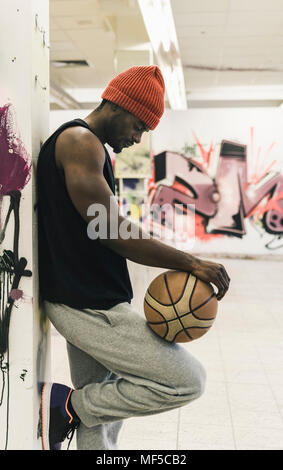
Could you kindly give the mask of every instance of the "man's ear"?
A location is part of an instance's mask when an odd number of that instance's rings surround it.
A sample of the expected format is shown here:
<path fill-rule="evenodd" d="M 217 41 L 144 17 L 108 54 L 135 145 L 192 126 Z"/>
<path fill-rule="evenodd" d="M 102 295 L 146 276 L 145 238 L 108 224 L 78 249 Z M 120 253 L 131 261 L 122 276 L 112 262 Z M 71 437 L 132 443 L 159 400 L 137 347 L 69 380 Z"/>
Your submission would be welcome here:
<path fill-rule="evenodd" d="M 114 103 L 110 102 L 109 102 L 111 109 L 112 112 L 123 114 L 132 114 L 130 113 L 126 110 L 124 109 L 120 106 Z"/>
<path fill-rule="evenodd" d="M 115 112 L 120 110 L 120 107 L 116 104 L 112 102 L 109 102 L 109 106 L 110 105 L 112 111 Z"/>

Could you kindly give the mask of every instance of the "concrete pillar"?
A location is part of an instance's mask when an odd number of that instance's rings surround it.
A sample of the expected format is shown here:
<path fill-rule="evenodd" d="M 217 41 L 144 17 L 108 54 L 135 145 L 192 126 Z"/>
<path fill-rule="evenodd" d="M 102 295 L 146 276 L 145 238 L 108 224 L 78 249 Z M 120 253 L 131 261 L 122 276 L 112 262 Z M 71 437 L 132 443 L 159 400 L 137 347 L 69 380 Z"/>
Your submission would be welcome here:
<path fill-rule="evenodd" d="M 0 377 L 0 449 L 17 450 L 42 449 L 37 434 L 39 403 L 39 385 L 42 380 L 48 379 L 50 366 L 49 353 L 49 324 L 40 311 L 38 305 L 37 248 L 36 212 L 34 206 L 36 202 L 35 185 L 35 168 L 40 146 L 49 135 L 49 0 L 11 0 L 3 2 L 1 10 L 0 45 L 0 219 L 0 358 L 1 362 Z"/>

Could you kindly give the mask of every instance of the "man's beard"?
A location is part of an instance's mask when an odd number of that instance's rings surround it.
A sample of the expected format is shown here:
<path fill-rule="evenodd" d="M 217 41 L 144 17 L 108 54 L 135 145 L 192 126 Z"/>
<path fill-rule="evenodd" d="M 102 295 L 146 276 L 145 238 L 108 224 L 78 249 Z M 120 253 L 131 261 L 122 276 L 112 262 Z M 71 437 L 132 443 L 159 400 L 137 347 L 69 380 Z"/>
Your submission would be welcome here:
<path fill-rule="evenodd" d="M 117 146 L 116 148 L 114 145 L 113 149 L 114 153 L 118 154 L 122 152 L 122 147 Z"/>

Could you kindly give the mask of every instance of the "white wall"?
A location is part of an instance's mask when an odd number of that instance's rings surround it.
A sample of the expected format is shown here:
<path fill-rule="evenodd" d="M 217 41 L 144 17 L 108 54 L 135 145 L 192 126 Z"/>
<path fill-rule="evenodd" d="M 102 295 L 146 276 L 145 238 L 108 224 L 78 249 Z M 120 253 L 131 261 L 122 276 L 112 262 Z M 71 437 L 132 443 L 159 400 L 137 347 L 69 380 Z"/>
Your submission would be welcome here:
<path fill-rule="evenodd" d="M 39 383 L 48 376 L 48 323 L 44 319 L 38 309 L 37 248 L 36 229 L 36 217 L 33 210 L 35 200 L 34 173 L 31 168 L 31 178 L 21 191 L 19 245 L 19 257 L 27 260 L 26 269 L 32 272 L 32 277 L 21 276 L 19 287 L 24 296 L 16 300 L 12 309 L 9 337 L 9 355 L 5 355 L 5 362 L 9 362 L 9 388 L 7 381 L 4 393 L 4 400 L 0 409 L 0 449 L 6 448 L 6 436 L 8 436 L 7 450 L 15 449 L 24 450 L 41 448 L 37 435 L 39 404 Z M 40 145 L 48 137 L 49 91 L 49 50 L 47 46 L 49 39 L 49 0 L 9 0 L 1 11 L 0 42 L 1 46 L 0 77 L 0 108 L 10 102 L 13 115 L 11 134 L 22 141 L 21 153 L 27 152 L 31 159 L 34 169 Z M 13 243 L 15 228 L 12 214 L 4 240 L 0 247 L 0 256 L 4 250 L 14 250 Z M 9 195 L 3 195 L 0 223 L 3 223 L 9 199 Z M 3 163 L 3 155 L 0 155 L 0 176 Z M 43 30 L 46 31 L 46 45 L 43 44 Z M 2 391 L 2 374 L 0 375 L 0 387 Z M 38 28 L 34 21 L 38 14 Z M 11 182 L 16 176 L 10 173 Z M 10 152 L 11 159 L 16 157 Z M 8 372 L 4 375 L 8 381 Z M 38 82 L 34 79 L 38 74 Z"/>
<path fill-rule="evenodd" d="M 51 110 L 49 116 L 49 121 L 50 135 L 61 125 L 66 122 L 77 118 L 83 119 L 89 115 L 93 110 L 93 109 L 88 110 L 84 109 L 70 109 L 66 110 Z"/>

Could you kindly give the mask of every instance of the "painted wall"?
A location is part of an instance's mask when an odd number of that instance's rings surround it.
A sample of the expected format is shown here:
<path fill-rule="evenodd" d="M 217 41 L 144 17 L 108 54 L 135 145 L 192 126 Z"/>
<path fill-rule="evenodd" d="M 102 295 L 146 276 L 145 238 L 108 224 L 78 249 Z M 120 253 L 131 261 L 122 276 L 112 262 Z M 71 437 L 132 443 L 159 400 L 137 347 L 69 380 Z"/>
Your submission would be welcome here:
<path fill-rule="evenodd" d="M 189 246 L 195 252 L 216 254 L 271 255 L 283 253 L 283 139 L 282 130 L 283 106 L 279 108 L 248 108 L 190 109 L 186 111 L 166 111 L 152 137 L 153 167 L 153 178 L 150 197 L 152 204 L 168 204 L 174 206 L 174 201 L 185 205 L 193 205 L 195 210 L 195 230 L 184 232 L 183 247 Z"/>
<path fill-rule="evenodd" d="M 0 42 L 1 46 L 0 77 L 0 245 L 0 285 L 1 291 L 0 324 L 0 356 L 1 360 L 0 391 L 1 400 L 0 407 L 0 449 L 25 449 L 41 448 L 37 434 L 40 382 L 48 376 L 48 329 L 48 323 L 39 310 L 38 302 L 36 214 L 33 207 L 36 201 L 34 171 L 41 142 L 47 138 L 49 131 L 48 123 L 49 105 L 49 50 L 48 46 L 49 14 L 49 0 L 24 0 L 9 0 L 9 8 L 3 8 L 1 14 Z"/>

